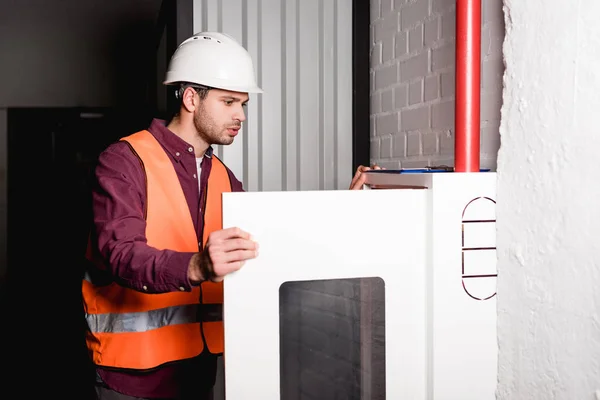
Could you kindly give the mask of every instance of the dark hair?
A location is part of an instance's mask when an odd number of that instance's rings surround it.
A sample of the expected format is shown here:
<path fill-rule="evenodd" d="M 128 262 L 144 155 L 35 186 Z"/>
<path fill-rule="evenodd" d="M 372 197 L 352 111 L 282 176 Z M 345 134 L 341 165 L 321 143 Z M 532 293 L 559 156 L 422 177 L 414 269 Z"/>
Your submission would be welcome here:
<path fill-rule="evenodd" d="M 201 100 L 203 100 L 207 97 L 208 93 L 211 88 L 206 86 L 189 83 L 181 83 L 175 93 L 176 98 L 181 99 L 183 98 L 183 94 L 185 90 L 189 87 L 193 88 L 199 96 Z"/>
<path fill-rule="evenodd" d="M 194 90 L 195 89 L 199 96 L 201 100 L 202 100 L 206 99 L 207 96 L 209 91 L 212 89 L 208 87 L 197 87 L 193 86 Z"/>
<path fill-rule="evenodd" d="M 177 101 L 167 102 L 171 104 L 171 108 L 167 110 L 168 117 L 167 118 L 169 121 L 178 116 L 180 112 L 180 108 L 182 104 L 183 94 L 185 90 L 189 87 L 195 90 L 201 100 L 207 99 L 208 92 L 213 88 L 205 86 L 186 82 L 182 82 L 177 86 L 175 88 L 173 94 L 176 100 Z"/>

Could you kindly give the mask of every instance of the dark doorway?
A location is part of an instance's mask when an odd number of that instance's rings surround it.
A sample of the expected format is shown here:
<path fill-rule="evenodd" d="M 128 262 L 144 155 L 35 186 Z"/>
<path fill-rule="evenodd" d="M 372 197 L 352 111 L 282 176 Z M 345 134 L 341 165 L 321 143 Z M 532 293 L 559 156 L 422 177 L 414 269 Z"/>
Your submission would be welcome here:
<path fill-rule="evenodd" d="M 19 249 L 30 249 L 35 254 L 35 250 L 40 244 L 35 238 L 41 234 L 60 249 L 62 255 L 74 252 L 79 253 L 86 240 L 85 233 L 88 228 L 86 219 L 88 211 L 89 175 L 98 155 L 107 145 L 121 137 L 147 127 L 150 121 L 148 116 L 121 113 L 113 109 L 47 109 L 16 108 L 8 110 L 8 205 L 9 211 L 7 220 L 8 264 L 8 277 L 19 276 L 23 269 L 23 254 Z M 55 280 L 63 280 L 59 271 L 52 271 Z"/>
<path fill-rule="evenodd" d="M 8 146 L 7 208 L 7 288 L 2 292 L 7 296 L 2 301 L 6 324 L 2 334 L 9 337 L 1 342 L 8 358 L 2 356 L 3 361 L 10 360 L 8 366 L 18 378 L 32 379 L 60 387 L 61 397 L 90 398 L 94 373 L 88 361 L 83 334 L 85 328 L 81 298 L 82 264 L 90 221 L 90 175 L 98 155 L 107 145 L 125 135 L 147 127 L 150 121 L 148 116 L 122 112 L 112 109 L 47 109 L 16 108 L 8 110 L 7 126 Z"/>

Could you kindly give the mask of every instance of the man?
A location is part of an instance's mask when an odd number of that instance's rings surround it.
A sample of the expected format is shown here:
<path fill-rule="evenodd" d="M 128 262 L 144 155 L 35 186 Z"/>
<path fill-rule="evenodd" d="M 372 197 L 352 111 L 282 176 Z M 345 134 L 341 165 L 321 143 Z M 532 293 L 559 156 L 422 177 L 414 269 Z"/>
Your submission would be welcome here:
<path fill-rule="evenodd" d="M 172 85 L 180 104 L 179 111 L 168 124 L 154 119 L 148 129 L 123 138 L 106 149 L 99 156 L 93 192 L 93 227 L 88 248 L 89 267 L 82 285 L 85 314 L 88 323 L 87 346 L 97 370 L 96 391 L 99 399 L 209 399 L 215 381 L 217 357 L 223 352 L 222 281 L 226 275 L 241 268 L 246 261 L 258 256 L 258 246 L 249 233 L 236 228 L 221 229 L 221 193 L 243 190 L 242 184 L 213 152 L 211 145 L 227 145 L 233 142 L 246 118 L 244 109 L 251 93 L 262 93 L 255 80 L 254 68 L 249 53 L 232 38 L 221 33 L 203 32 L 186 39 L 176 50 L 170 62 L 165 84 Z M 362 172 L 370 168 L 359 167 L 349 189 L 360 189 L 365 181 Z"/>

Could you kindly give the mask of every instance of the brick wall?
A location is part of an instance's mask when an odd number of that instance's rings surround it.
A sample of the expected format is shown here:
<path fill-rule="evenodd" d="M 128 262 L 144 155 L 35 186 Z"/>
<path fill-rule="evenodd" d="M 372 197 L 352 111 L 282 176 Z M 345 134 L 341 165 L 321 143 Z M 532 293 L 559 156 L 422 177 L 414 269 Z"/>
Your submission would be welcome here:
<path fill-rule="evenodd" d="M 414 167 L 435 164 L 454 165 L 454 136 L 455 34 L 456 2 L 452 0 L 371 0 L 371 161 L 387 168 Z M 502 80 L 504 69 L 502 54 L 502 45 L 504 37 L 504 19 L 501 0 L 484 0 L 482 4 L 481 139 L 481 166 L 495 169 L 497 153 L 500 142 L 499 129 L 502 98 Z"/>

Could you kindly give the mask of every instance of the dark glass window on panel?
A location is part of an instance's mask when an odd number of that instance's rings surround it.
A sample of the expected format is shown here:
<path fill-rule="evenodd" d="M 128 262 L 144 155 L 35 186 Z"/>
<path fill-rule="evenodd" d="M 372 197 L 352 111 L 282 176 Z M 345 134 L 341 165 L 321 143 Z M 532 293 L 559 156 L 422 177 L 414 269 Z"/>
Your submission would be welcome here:
<path fill-rule="evenodd" d="M 366 278 L 286 282 L 280 286 L 280 380 L 282 400 L 385 400 L 385 284 L 381 278 Z"/>

